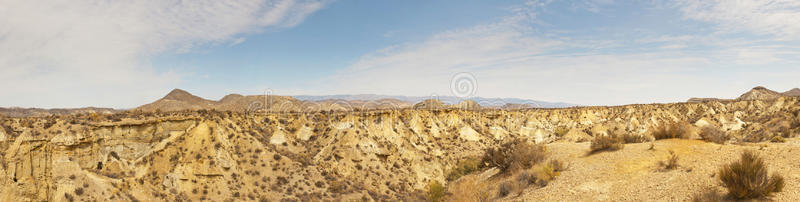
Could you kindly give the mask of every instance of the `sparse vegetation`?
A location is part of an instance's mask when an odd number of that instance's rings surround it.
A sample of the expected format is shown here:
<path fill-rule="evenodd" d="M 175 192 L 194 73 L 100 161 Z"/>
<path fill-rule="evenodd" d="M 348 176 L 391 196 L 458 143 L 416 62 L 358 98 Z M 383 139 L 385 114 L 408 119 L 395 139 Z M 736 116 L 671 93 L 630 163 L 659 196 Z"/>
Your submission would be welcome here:
<path fill-rule="evenodd" d="M 762 158 L 752 151 L 744 151 L 739 160 L 723 166 L 718 172 L 719 178 L 725 188 L 727 188 L 729 196 L 738 199 L 749 199 L 760 198 L 768 196 L 775 192 L 781 192 L 784 186 L 784 178 L 779 174 L 773 173 L 772 176 L 768 176 L 768 170 Z"/>
<path fill-rule="evenodd" d="M 710 126 L 703 126 L 700 131 L 699 135 L 704 141 L 717 143 L 718 144 L 723 144 L 728 140 L 731 138 L 723 131 L 716 127 Z"/>
<path fill-rule="evenodd" d="M 684 122 L 673 122 L 671 123 L 665 123 L 654 129 L 652 135 L 656 140 L 663 139 L 689 139 L 690 126 L 691 127 L 688 123 Z"/>
<path fill-rule="evenodd" d="M 517 173 L 510 179 L 499 184 L 497 192 L 499 198 L 505 197 L 512 193 L 518 193 L 532 185 L 543 187 L 549 185 L 547 184 L 561 174 L 559 173 L 567 167 L 560 161 L 556 160 L 552 160 L 547 163 L 536 164 L 533 168 L 527 170 L 523 170 Z"/>
<path fill-rule="evenodd" d="M 481 159 L 480 159 L 476 157 L 472 157 L 459 161 L 455 166 L 455 167 L 450 170 L 446 176 L 447 181 L 452 181 L 458 179 L 463 176 L 473 172 L 478 171 L 481 165 Z"/>
<path fill-rule="evenodd" d="M 679 164 L 678 163 L 679 157 L 674 151 L 670 150 L 669 153 L 667 160 L 661 161 L 660 163 L 662 167 L 666 170 L 673 170 L 677 168 L 678 168 Z"/>
<path fill-rule="evenodd" d="M 771 140 L 773 136 L 772 135 L 771 133 L 763 129 L 759 129 L 751 132 L 748 132 L 741 140 L 741 141 L 748 142 L 753 142 L 755 143 L 767 141 Z"/>
<path fill-rule="evenodd" d="M 787 178 L 772 172 L 767 173 L 767 183 L 773 192 L 786 188 L 787 192 L 773 195 L 777 201 L 794 199 L 793 178 L 788 171 L 796 167 L 794 140 L 786 135 L 798 132 L 798 126 L 778 127 L 799 122 L 797 106 L 778 109 L 791 113 L 790 117 L 772 117 L 773 110 L 767 112 L 737 109 L 740 113 L 693 105 L 665 104 L 678 110 L 647 106 L 628 106 L 615 110 L 596 110 L 594 115 L 586 114 L 582 108 L 548 111 L 551 121 L 533 113 L 505 112 L 488 108 L 484 110 L 498 115 L 483 117 L 482 113 L 441 110 L 439 117 L 434 117 L 434 111 L 386 111 L 383 117 L 358 117 L 373 112 L 366 110 L 359 114 L 338 113 L 343 120 L 358 120 L 342 130 L 333 124 L 334 115 L 326 115 L 313 122 L 307 117 L 312 113 L 280 113 L 245 117 L 234 112 L 231 119 L 216 117 L 174 117 L 166 111 L 157 117 L 131 118 L 122 116 L 122 123 L 108 122 L 118 116 L 111 114 L 95 123 L 88 120 L 89 114 L 77 116 L 75 124 L 61 118 L 53 125 L 35 118 L 0 119 L 6 145 L 0 148 L 8 150 L 12 143 L 32 138 L 42 142 L 73 141 L 51 147 L 19 146 L 30 162 L 52 161 L 49 152 L 69 150 L 63 160 L 81 165 L 50 173 L 51 168 L 32 165 L 32 174 L 43 170 L 45 175 L 30 176 L 17 170 L 29 172 L 23 163 L 0 161 L 0 167 L 11 172 L 6 181 L 11 186 L 24 186 L 25 190 L 41 190 L 30 180 L 54 182 L 53 186 L 66 187 L 48 195 L 9 195 L 23 201 L 59 200 L 90 201 L 103 197 L 109 200 L 129 200 L 127 193 L 107 190 L 128 190 L 144 201 L 163 199 L 172 201 L 209 200 L 242 200 L 329 201 L 343 198 L 370 201 L 480 201 L 579 200 L 594 197 L 596 187 L 610 194 L 601 199 L 647 201 L 662 198 L 678 200 L 713 201 L 738 199 L 710 180 L 722 180 L 716 166 L 707 168 L 708 163 L 727 158 L 727 153 L 745 148 L 755 148 L 769 165 Z M 720 145 L 695 141 L 656 141 L 650 133 L 638 133 L 658 120 L 672 118 L 705 122 L 710 126 L 697 128 L 698 136 L 707 142 L 726 143 L 732 140 L 741 141 L 753 133 L 757 134 L 753 140 L 781 142 L 788 140 L 786 144 L 769 143 Z M 271 143 L 271 136 L 279 130 L 296 130 L 297 134 L 286 136 L 289 147 Z M 483 137 L 476 141 L 462 139 L 462 129 L 472 128 Z M 627 151 L 590 156 L 575 156 L 577 152 L 596 152 L 622 150 L 625 146 Z M 99 184 L 88 178 L 95 174 L 114 183 Z M 541 130 L 553 124 L 562 125 L 552 128 L 556 140 Z M 181 167 L 190 174 L 176 177 L 172 170 Z M 540 134 L 545 137 L 546 144 L 533 144 Z M 587 125 L 571 119 L 581 118 L 585 113 Z M 313 129 L 312 137 L 305 139 L 307 127 Z M 559 193 L 561 187 L 572 188 L 574 192 Z M 155 145 L 160 145 L 154 152 L 141 152 Z M 638 194 L 661 188 L 659 194 Z M 278 119 L 285 119 L 288 125 L 278 126 Z M 620 175 L 636 172 L 634 179 Z M 208 134 L 201 128 L 204 123 L 210 128 Z M 434 138 L 420 131 L 440 134 Z M 375 128 L 374 124 L 382 124 L 391 128 Z M 687 133 L 694 135 L 694 128 L 690 125 Z M 186 111 L 187 115 L 198 116 L 195 111 Z M 252 123 L 242 122 L 243 118 L 254 119 Z M 113 145 L 130 145 L 121 150 Z M 609 187 L 610 180 L 622 180 Z M 699 186 L 714 184 L 709 190 Z M 733 129 L 726 132 L 720 125 Z M 630 112 L 621 117 L 617 112 Z M 581 139 L 596 141 L 580 143 Z M 671 138 L 683 135 L 664 135 Z"/>
<path fill-rule="evenodd" d="M 473 175 L 469 175 L 459 179 L 459 181 L 453 185 L 451 189 L 452 195 L 448 199 L 452 201 L 467 202 L 476 202 L 489 201 L 490 196 L 490 192 L 489 188 L 486 183 L 482 182 Z"/>

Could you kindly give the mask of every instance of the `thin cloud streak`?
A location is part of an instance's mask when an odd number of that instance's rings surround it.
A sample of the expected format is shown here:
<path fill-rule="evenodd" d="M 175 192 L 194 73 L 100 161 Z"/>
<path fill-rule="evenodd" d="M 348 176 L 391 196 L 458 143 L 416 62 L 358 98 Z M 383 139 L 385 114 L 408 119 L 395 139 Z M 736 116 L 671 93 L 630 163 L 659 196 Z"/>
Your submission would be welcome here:
<path fill-rule="evenodd" d="M 549 33 L 537 29 L 536 25 L 541 23 L 536 19 L 538 6 L 547 7 L 546 3 L 529 3 L 524 7 L 512 9 L 515 13 L 492 23 L 437 34 L 424 41 L 395 45 L 364 55 L 350 67 L 329 78 L 331 89 L 326 89 L 326 93 L 387 93 L 410 95 L 445 95 L 449 93 L 448 83 L 451 76 L 459 72 L 469 72 L 475 75 L 480 83 L 477 96 L 488 97 L 515 97 L 593 105 L 613 105 L 634 103 L 677 102 L 697 96 L 731 97 L 756 85 L 765 85 L 783 90 L 799 84 L 790 76 L 775 77 L 770 72 L 781 70 L 787 75 L 800 76 L 799 71 L 784 71 L 787 67 L 798 64 L 798 57 L 784 54 L 797 51 L 790 48 L 762 45 L 785 38 L 778 38 L 765 42 L 755 42 L 737 38 L 724 38 L 716 34 L 711 41 L 708 36 L 689 34 L 676 36 L 665 34 L 623 41 L 616 41 L 561 37 L 548 37 Z M 636 52 L 619 52 L 620 48 L 635 47 L 648 43 L 658 43 L 660 48 L 646 49 Z M 782 36 L 793 31 L 790 25 L 783 27 L 775 25 L 767 33 Z M 699 18 L 687 12 L 687 19 L 692 20 Z M 699 41 L 703 48 L 694 47 Z M 707 12 L 721 12 L 717 8 Z M 794 9 L 792 15 L 798 13 L 800 9 Z M 755 22 L 759 21 L 757 17 L 750 17 Z M 704 16 L 728 15 L 724 13 Z M 768 23 L 781 24 L 780 20 Z M 720 23 L 724 30 L 725 22 L 715 22 Z M 696 7 L 681 10 L 697 10 Z"/>

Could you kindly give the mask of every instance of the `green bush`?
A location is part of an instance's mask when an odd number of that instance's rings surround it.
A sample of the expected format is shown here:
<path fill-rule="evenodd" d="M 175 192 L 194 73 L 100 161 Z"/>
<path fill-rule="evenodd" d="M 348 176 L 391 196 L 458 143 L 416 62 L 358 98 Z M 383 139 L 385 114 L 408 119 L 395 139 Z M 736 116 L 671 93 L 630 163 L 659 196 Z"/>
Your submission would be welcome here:
<path fill-rule="evenodd" d="M 781 192 L 784 186 L 784 178 L 779 174 L 773 173 L 771 177 L 768 174 L 767 168 L 762 158 L 751 151 L 746 151 L 741 154 L 741 159 L 732 163 L 723 166 L 719 171 L 719 178 L 725 188 L 727 188 L 730 196 L 737 199 L 752 199 L 765 197 L 774 192 Z"/>

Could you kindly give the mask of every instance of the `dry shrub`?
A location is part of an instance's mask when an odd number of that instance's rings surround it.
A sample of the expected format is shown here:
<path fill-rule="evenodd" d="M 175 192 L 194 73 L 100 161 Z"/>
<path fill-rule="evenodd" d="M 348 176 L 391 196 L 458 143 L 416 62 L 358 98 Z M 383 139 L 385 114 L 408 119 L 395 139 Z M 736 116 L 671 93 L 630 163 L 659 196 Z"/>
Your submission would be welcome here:
<path fill-rule="evenodd" d="M 668 170 L 672 170 L 678 168 L 678 161 L 679 157 L 678 156 L 675 152 L 670 150 L 669 153 L 667 160 L 663 161 L 660 162 L 661 166 L 665 168 L 664 169 Z"/>
<path fill-rule="evenodd" d="M 548 163 L 549 164 L 544 164 L 538 165 L 533 168 L 534 175 L 536 178 L 536 184 L 540 186 L 545 186 L 556 177 L 560 175 L 560 172 L 557 171 L 552 164 Z"/>
<path fill-rule="evenodd" d="M 450 170 L 446 176 L 447 181 L 451 181 L 456 180 L 463 176 L 468 174 L 479 170 L 480 169 L 481 159 L 480 159 L 476 157 L 472 157 L 465 159 L 458 162 L 455 167 Z"/>
<path fill-rule="evenodd" d="M 604 151 L 614 151 L 619 150 L 624 148 L 623 140 L 620 138 L 615 137 L 610 135 L 605 135 L 607 136 L 598 136 L 594 138 L 591 143 L 590 148 L 590 154 L 591 154 Z"/>
<path fill-rule="evenodd" d="M 770 141 L 774 143 L 784 143 L 787 141 L 781 136 L 776 136 L 778 135 L 774 136 L 773 136 Z"/>
<path fill-rule="evenodd" d="M 700 193 L 695 194 L 692 198 L 692 202 L 717 202 L 726 201 L 723 195 L 714 188 L 712 188 Z"/>
<path fill-rule="evenodd" d="M 663 139 L 689 139 L 690 125 L 685 122 L 673 122 L 671 123 L 665 123 L 654 129 L 652 135 L 656 140 Z"/>
<path fill-rule="evenodd" d="M 531 184 L 534 184 L 542 187 L 547 185 L 547 184 L 558 176 L 560 176 L 560 172 L 566 169 L 563 163 L 554 160 L 544 164 L 538 164 L 531 169 L 523 171 L 517 174 L 515 178 L 517 183 L 517 187 L 524 188 Z"/>
<path fill-rule="evenodd" d="M 428 201 L 435 202 L 443 201 L 442 200 L 445 195 L 445 188 L 442 184 L 437 181 L 431 181 L 428 186 L 428 190 L 426 194 Z"/>
<path fill-rule="evenodd" d="M 791 121 L 786 120 L 784 121 L 780 121 L 775 123 L 769 124 L 769 131 L 776 136 L 780 136 L 784 138 L 791 138 L 795 136 L 795 134 L 792 128 L 796 128 L 796 123 Z"/>
<path fill-rule="evenodd" d="M 556 128 L 554 132 L 557 137 L 562 137 L 567 134 L 570 130 L 570 129 L 564 126 L 560 126 Z"/>
<path fill-rule="evenodd" d="M 508 195 L 512 192 L 513 192 L 517 189 L 514 182 L 510 181 L 504 181 L 506 182 L 502 182 L 498 187 L 498 197 L 501 198 L 502 198 Z"/>
<path fill-rule="evenodd" d="M 74 190 L 74 193 L 78 196 L 79 196 L 83 195 L 84 191 L 83 188 L 79 188 L 81 187 L 77 188 Z"/>
<path fill-rule="evenodd" d="M 342 192 L 346 191 L 347 187 L 346 183 L 343 181 L 336 180 L 329 183 L 331 184 L 328 187 L 328 192 L 333 193 L 344 193 Z M 279 179 L 281 179 L 280 177 Z"/>
<path fill-rule="evenodd" d="M 480 181 L 477 177 L 473 175 L 464 176 L 451 186 L 450 190 L 452 194 L 449 200 L 453 201 L 474 202 L 489 201 L 490 195 L 490 191 L 488 186 L 484 182 Z"/>
<path fill-rule="evenodd" d="M 646 137 L 641 135 L 631 134 L 625 133 L 627 134 L 622 135 L 622 138 L 626 144 L 629 143 L 641 143 L 649 141 L 649 138 Z"/>
<path fill-rule="evenodd" d="M 529 168 L 538 163 L 546 159 L 547 155 L 546 147 L 543 145 L 535 144 L 519 139 L 503 144 L 498 147 L 488 149 L 485 153 L 482 162 L 491 167 L 496 167 L 504 172 L 512 171 Z"/>
<path fill-rule="evenodd" d="M 723 144 L 728 140 L 731 138 L 723 131 L 715 127 L 711 126 L 705 126 L 703 127 L 702 127 L 699 135 L 704 141 L 717 143 L 718 144 Z"/>
<path fill-rule="evenodd" d="M 564 171 L 568 169 L 568 164 L 567 166 L 564 162 L 557 159 L 552 159 L 547 163 L 557 172 L 559 172 Z"/>
<path fill-rule="evenodd" d="M 528 186 L 529 184 L 533 184 L 536 183 L 537 178 L 536 177 L 531 170 L 525 170 L 520 172 L 514 177 L 514 178 L 519 185 Z"/>
<path fill-rule="evenodd" d="M 547 186 L 548 183 L 560 175 L 560 171 L 566 170 L 566 166 L 563 162 L 556 160 L 552 160 L 547 163 L 536 164 L 533 168 L 516 173 L 511 179 L 500 184 L 497 189 L 497 193 L 500 198 L 507 196 L 508 194 L 515 193 L 519 194 L 523 190 L 532 185 L 542 187 Z"/>
<path fill-rule="evenodd" d="M 773 136 L 772 135 L 771 133 L 763 129 L 759 129 L 751 132 L 747 135 L 745 135 L 742 139 L 742 141 L 747 142 L 751 142 L 755 143 L 760 142 L 771 140 Z"/>
<path fill-rule="evenodd" d="M 771 177 L 768 174 L 767 168 L 762 158 L 751 151 L 746 151 L 741 154 L 741 159 L 730 164 L 725 165 L 718 171 L 720 180 L 725 188 L 727 188 L 730 196 L 737 199 L 749 199 L 760 198 L 768 196 L 774 192 L 780 192 L 784 186 L 784 178 L 779 174 L 773 173 Z"/>

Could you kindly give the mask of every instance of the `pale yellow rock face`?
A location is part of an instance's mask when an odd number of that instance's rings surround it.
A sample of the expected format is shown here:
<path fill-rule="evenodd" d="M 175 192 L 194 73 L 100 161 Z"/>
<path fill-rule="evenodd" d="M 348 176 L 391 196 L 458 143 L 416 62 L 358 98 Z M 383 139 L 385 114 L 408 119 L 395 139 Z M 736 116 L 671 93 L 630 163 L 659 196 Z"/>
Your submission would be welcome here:
<path fill-rule="evenodd" d="M 417 201 L 432 180 L 448 184 L 445 177 L 458 161 L 470 157 L 480 157 L 485 150 L 515 139 L 549 145 L 549 151 L 580 163 L 606 162 L 602 154 L 597 157 L 581 157 L 592 138 L 609 132 L 649 136 L 653 128 L 673 121 L 690 122 L 693 131 L 702 126 L 714 126 L 723 129 L 737 141 L 757 131 L 783 127 L 796 132 L 800 105 L 797 98 L 782 98 L 775 101 L 744 101 L 590 107 L 509 111 L 446 109 L 441 110 L 415 109 L 329 113 L 257 114 L 210 112 L 180 112 L 152 115 L 124 113 L 115 119 L 107 117 L 92 121 L 87 116 L 73 116 L 42 118 L 0 118 L 0 164 L 0 201 L 118 201 L 166 201 L 211 199 L 217 201 L 293 200 L 312 201 L 357 199 L 362 200 Z M 610 191 L 622 185 L 599 181 L 562 185 L 579 194 Z M 638 161 L 620 162 L 611 166 L 615 169 L 642 169 L 647 166 Z M 556 137 L 555 132 L 560 126 L 569 129 L 562 137 Z M 579 167 L 588 171 L 607 168 Z M 561 152 L 557 148 L 567 148 L 569 152 Z M 688 145 L 682 152 L 693 151 Z M 624 149 L 643 147 L 648 146 L 631 146 Z"/>

